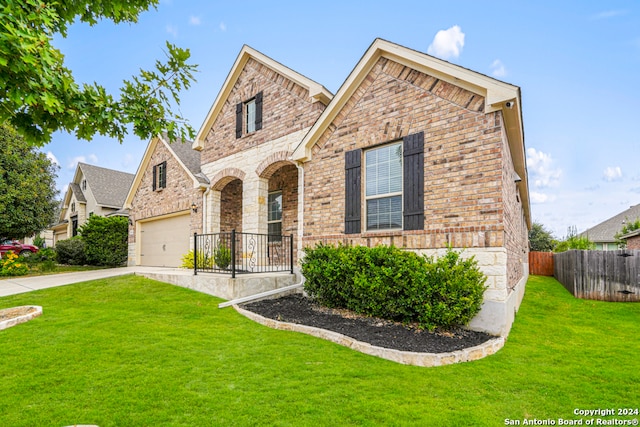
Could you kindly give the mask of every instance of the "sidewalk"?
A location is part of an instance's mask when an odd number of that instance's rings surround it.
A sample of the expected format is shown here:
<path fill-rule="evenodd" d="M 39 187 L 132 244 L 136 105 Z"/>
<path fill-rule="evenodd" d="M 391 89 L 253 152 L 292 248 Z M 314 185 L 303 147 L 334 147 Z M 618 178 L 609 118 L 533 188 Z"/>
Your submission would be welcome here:
<path fill-rule="evenodd" d="M 181 269 L 165 267 L 146 267 L 136 266 L 134 267 L 125 267 L 58 274 L 19 278 L 4 279 L 0 281 L 0 297 L 23 293 L 32 291 L 82 282 L 86 281 L 137 273 L 162 273 L 185 274 L 193 274 L 192 271 Z"/>

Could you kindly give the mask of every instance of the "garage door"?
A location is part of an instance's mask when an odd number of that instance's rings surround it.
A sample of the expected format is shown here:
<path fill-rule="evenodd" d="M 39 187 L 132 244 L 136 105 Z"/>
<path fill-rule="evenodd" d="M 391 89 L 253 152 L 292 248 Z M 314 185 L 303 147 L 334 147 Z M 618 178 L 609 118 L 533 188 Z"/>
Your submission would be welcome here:
<path fill-rule="evenodd" d="M 181 257 L 189 251 L 190 223 L 190 216 L 187 211 L 187 214 L 140 223 L 141 230 L 140 233 L 141 247 L 140 256 L 140 264 L 147 266 L 156 266 L 179 267 L 181 263 Z"/>

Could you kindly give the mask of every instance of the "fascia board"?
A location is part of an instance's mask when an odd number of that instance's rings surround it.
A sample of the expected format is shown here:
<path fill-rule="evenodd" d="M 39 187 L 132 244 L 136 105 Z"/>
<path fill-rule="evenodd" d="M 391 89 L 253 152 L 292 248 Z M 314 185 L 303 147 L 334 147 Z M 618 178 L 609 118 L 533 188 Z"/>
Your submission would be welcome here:
<path fill-rule="evenodd" d="M 201 186 L 200 182 L 197 178 L 189 169 L 175 152 L 172 148 L 170 144 L 161 136 L 159 138 L 175 159 L 181 167 L 188 175 L 192 181 L 193 185 L 193 188 L 197 188 Z"/>

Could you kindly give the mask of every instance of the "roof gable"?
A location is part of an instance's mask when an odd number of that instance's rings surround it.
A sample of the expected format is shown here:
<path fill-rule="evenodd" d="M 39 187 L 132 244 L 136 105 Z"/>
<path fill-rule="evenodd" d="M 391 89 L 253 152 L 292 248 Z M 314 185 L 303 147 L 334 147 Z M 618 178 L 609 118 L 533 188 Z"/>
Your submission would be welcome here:
<path fill-rule="evenodd" d="M 136 193 L 139 187 L 145 172 L 150 164 L 151 158 L 156 149 L 158 144 L 163 144 L 192 180 L 194 187 L 206 187 L 209 182 L 208 178 L 201 172 L 200 165 L 200 152 L 193 149 L 191 141 L 183 141 L 178 139 L 172 143 L 168 143 L 165 134 L 151 139 L 146 149 L 123 204 L 124 209 L 130 209 Z"/>
<path fill-rule="evenodd" d="M 625 222 L 634 221 L 640 218 L 640 204 L 638 204 L 594 226 L 579 234 L 581 236 L 585 236 L 595 243 L 599 243 L 616 242 L 615 234 L 620 232 Z"/>
<path fill-rule="evenodd" d="M 204 141 L 215 121 L 218 115 L 221 111 L 233 88 L 250 58 L 282 75 L 308 90 L 310 96 L 313 100 L 318 101 L 326 105 L 329 103 L 333 96 L 328 90 L 318 83 L 277 62 L 245 44 L 240 52 L 211 108 L 200 129 L 193 144 L 193 148 L 201 151 L 204 147 Z"/>
<path fill-rule="evenodd" d="M 115 170 L 100 167 L 83 163 L 79 163 L 74 182 L 77 185 L 81 184 L 75 180 L 79 178 L 79 170 L 87 183 L 98 205 L 115 208 L 121 208 L 134 178 L 133 174 Z"/>

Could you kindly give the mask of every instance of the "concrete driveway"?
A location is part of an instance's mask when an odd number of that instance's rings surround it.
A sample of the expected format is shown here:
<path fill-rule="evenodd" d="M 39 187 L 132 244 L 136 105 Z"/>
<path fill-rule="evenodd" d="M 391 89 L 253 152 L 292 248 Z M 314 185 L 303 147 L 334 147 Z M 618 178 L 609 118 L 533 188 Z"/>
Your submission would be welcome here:
<path fill-rule="evenodd" d="M 125 267 L 77 272 L 40 276 L 17 278 L 0 279 L 0 297 L 65 285 L 87 281 L 130 274 L 158 273 L 188 275 L 193 275 L 192 271 L 183 269 L 163 267 L 137 267 Z"/>

